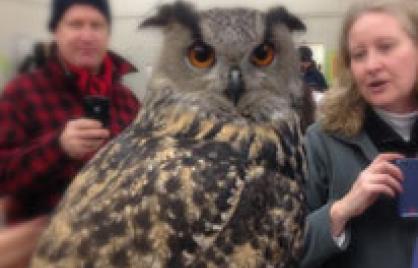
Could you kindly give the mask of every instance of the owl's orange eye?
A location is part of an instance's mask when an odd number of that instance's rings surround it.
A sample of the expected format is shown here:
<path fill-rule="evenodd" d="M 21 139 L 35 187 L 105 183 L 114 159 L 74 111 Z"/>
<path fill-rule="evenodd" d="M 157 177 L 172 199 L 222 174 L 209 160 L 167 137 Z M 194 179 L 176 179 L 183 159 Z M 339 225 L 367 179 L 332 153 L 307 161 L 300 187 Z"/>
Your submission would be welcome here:
<path fill-rule="evenodd" d="M 195 43 L 189 48 L 188 53 L 188 59 L 189 61 L 194 67 L 202 69 L 211 67 L 214 64 L 215 60 L 215 53 L 212 47 L 203 43 Z"/>
<path fill-rule="evenodd" d="M 255 65 L 259 67 L 265 67 L 269 65 L 273 62 L 276 53 L 274 48 L 272 44 L 264 43 L 255 48 L 252 54 L 251 58 L 251 62 Z"/>

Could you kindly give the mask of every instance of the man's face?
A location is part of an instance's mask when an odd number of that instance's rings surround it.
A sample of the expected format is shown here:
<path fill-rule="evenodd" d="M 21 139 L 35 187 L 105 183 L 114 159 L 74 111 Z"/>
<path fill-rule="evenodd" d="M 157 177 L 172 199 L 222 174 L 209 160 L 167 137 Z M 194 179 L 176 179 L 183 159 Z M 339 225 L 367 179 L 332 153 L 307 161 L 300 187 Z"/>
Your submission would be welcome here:
<path fill-rule="evenodd" d="M 308 61 L 302 61 L 300 64 L 301 71 L 306 71 L 312 64 L 312 62 Z"/>
<path fill-rule="evenodd" d="M 58 45 L 58 51 L 65 61 L 78 67 L 86 68 L 93 72 L 98 71 L 106 52 L 109 40 L 110 31 L 108 22 L 103 14 L 95 8 L 89 5 L 75 4 L 70 7 L 64 14 L 57 27 L 54 33 L 55 39 Z"/>

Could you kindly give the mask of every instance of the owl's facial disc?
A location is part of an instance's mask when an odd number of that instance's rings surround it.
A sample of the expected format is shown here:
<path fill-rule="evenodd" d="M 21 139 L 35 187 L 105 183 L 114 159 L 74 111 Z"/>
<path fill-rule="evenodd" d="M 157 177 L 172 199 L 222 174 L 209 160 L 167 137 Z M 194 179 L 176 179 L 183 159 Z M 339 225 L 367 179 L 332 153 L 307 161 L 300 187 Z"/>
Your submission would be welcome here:
<path fill-rule="evenodd" d="M 228 82 L 227 87 L 224 92 L 224 93 L 228 99 L 229 99 L 236 105 L 243 94 L 245 90 L 245 84 L 243 80 L 241 71 L 239 67 L 235 66 L 234 66 L 229 70 L 228 77 Z"/>

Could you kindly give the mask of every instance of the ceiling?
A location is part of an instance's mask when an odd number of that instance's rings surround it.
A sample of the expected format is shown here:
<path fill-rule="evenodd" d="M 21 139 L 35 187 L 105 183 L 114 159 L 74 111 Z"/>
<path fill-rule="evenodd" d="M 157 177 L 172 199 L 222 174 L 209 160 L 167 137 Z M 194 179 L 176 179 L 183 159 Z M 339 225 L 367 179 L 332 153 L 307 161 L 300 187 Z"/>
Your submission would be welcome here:
<path fill-rule="evenodd" d="M 250 6 L 262 9 L 277 5 L 283 5 L 293 12 L 302 15 L 325 15 L 335 15 L 344 13 L 350 3 L 356 0 L 251 0 L 244 1 L 238 0 L 188 0 L 200 8 L 204 8 L 216 6 Z M 110 0 L 113 10 L 115 16 L 121 16 L 140 15 L 147 13 L 157 5 L 164 3 L 173 2 L 172 0 Z M 2 0 L 7 1 L 19 2 L 29 4 L 33 4 L 48 5 L 51 0 Z"/>

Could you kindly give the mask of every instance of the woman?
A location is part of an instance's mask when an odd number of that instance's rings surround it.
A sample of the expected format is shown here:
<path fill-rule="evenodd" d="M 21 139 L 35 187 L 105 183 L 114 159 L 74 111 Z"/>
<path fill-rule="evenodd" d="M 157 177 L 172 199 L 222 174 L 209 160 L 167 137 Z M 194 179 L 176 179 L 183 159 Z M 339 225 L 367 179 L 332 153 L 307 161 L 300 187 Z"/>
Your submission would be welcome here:
<path fill-rule="evenodd" d="M 338 87 L 327 92 L 321 108 L 319 121 L 309 128 L 306 137 L 310 176 L 307 181 L 307 199 L 311 212 L 307 219 L 308 225 L 305 255 L 302 261 L 302 267 L 410 268 L 415 239 L 418 235 L 418 220 L 405 220 L 397 214 L 397 197 L 403 190 L 402 185 L 403 175 L 393 161 L 405 157 L 416 157 L 418 152 L 417 92 L 418 50 L 418 8 L 413 1 L 403 1 L 389 2 L 366 2 L 352 7 L 348 13 L 343 24 L 340 46 L 341 67 Z"/>

